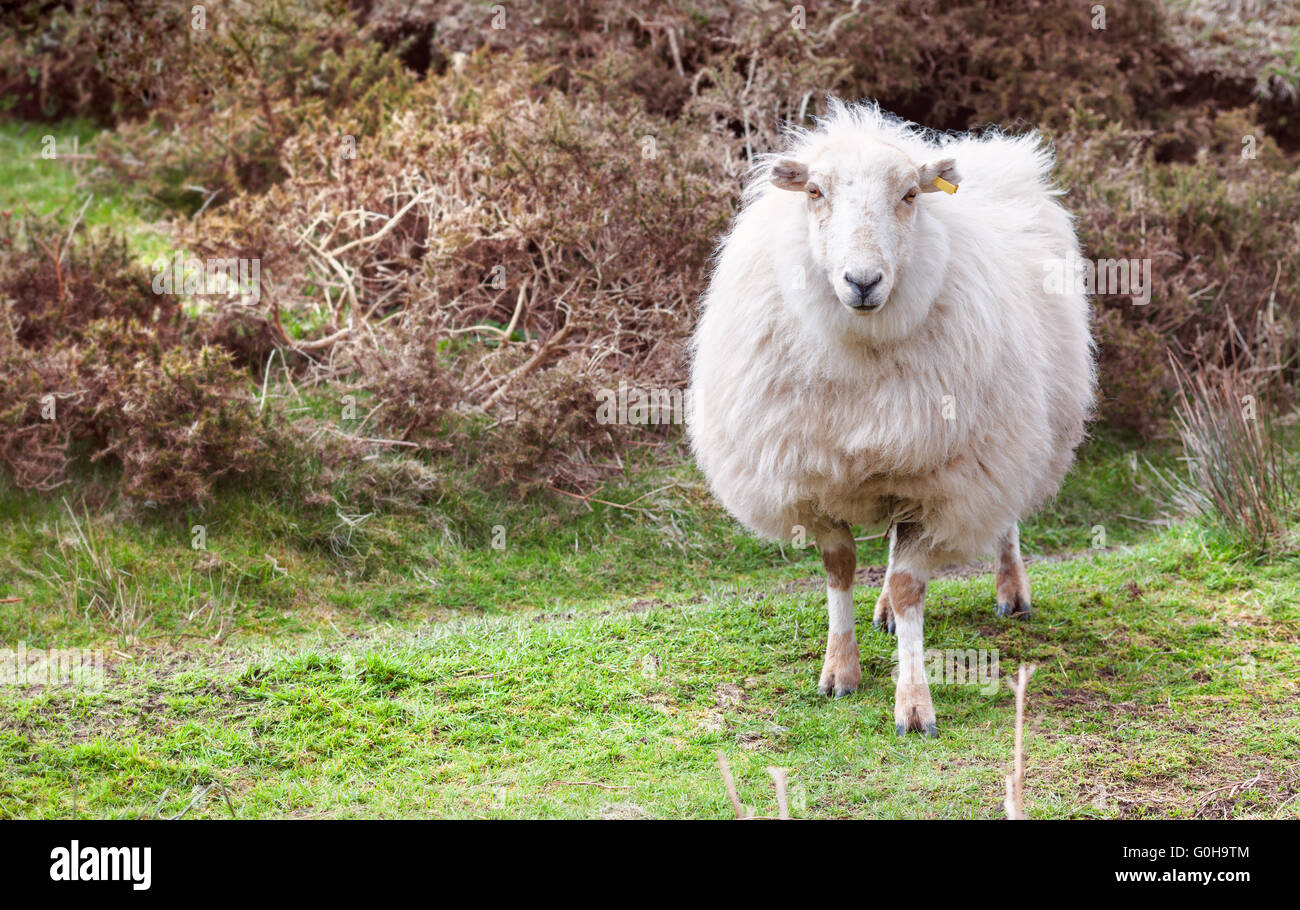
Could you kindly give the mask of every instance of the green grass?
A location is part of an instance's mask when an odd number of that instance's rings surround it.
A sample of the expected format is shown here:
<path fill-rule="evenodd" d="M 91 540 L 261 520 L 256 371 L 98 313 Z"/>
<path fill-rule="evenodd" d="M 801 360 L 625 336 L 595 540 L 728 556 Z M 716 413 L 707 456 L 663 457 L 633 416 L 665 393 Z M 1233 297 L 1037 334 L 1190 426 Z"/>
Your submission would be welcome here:
<path fill-rule="evenodd" d="M 90 155 L 99 130 L 87 121 L 64 121 L 53 124 L 24 123 L 0 118 L 0 210 L 20 215 L 29 212 L 39 215 L 58 215 L 70 225 L 90 195 L 82 221 L 85 226 L 113 229 L 124 233 L 142 263 L 148 264 L 171 253 L 173 248 L 167 230 L 155 222 L 163 215 L 158 209 L 121 190 L 92 192 L 88 187 L 96 162 L 80 157 Z M 54 157 L 43 157 L 43 151 L 52 149 Z M 102 187 L 107 181 L 94 181 Z"/>
<path fill-rule="evenodd" d="M 814 693 L 825 631 L 820 587 L 792 592 L 709 585 L 691 602 L 556 615 L 497 616 L 359 633 L 322 632 L 287 645 L 149 650 L 112 656 L 104 692 L 49 690 L 0 701 L 0 812 L 34 818 L 78 815 L 128 817 L 178 813 L 207 784 L 221 785 L 190 816 L 726 817 L 729 810 L 715 765 L 715 751 L 728 754 L 744 800 L 758 815 L 775 813 L 767 765 L 787 767 L 798 817 L 997 817 L 1012 738 L 1013 703 L 1009 690 L 937 684 L 933 692 L 943 732 L 937 741 L 895 737 L 892 727 L 891 639 L 863 626 L 864 687 L 853 697 L 829 702 Z M 1171 533 L 1147 544 L 1033 569 L 1037 616 L 1027 624 L 993 618 L 989 577 L 937 580 L 931 590 L 926 639 L 930 647 L 996 649 L 1005 674 L 1020 661 L 1038 663 L 1029 705 L 1027 808 L 1034 817 L 1196 816 L 1299 817 L 1295 756 L 1300 745 L 1300 706 L 1296 698 L 1300 568 L 1288 563 L 1249 572 L 1207 549 L 1193 535 Z M 868 610 L 874 591 L 859 589 L 860 612 Z"/>
<path fill-rule="evenodd" d="M 427 508 L 364 513 L 358 507 L 304 506 L 266 490 L 228 489 L 207 509 L 165 513 L 124 506 L 93 510 L 76 501 L 11 490 L 0 492 L 0 517 L 8 529 L 0 549 L 0 596 L 19 599 L 0 606 L 0 641 L 26 640 L 30 645 L 90 645 L 107 639 L 124 645 L 126 636 L 108 606 L 95 601 L 94 557 L 77 539 L 78 526 L 86 530 L 90 549 L 125 578 L 128 597 L 142 603 L 135 635 L 148 641 L 215 635 L 220 621 L 213 604 L 225 611 L 234 639 L 309 633 L 323 626 L 352 629 L 526 610 L 572 610 L 636 600 L 686 598 L 710 582 L 798 577 L 819 565 L 815 551 L 782 550 L 746 535 L 709 499 L 700 481 L 684 467 L 649 474 L 615 495 L 631 504 L 625 509 L 546 496 L 517 501 L 461 487 Z M 195 549 L 197 527 L 202 527 L 203 549 Z"/>

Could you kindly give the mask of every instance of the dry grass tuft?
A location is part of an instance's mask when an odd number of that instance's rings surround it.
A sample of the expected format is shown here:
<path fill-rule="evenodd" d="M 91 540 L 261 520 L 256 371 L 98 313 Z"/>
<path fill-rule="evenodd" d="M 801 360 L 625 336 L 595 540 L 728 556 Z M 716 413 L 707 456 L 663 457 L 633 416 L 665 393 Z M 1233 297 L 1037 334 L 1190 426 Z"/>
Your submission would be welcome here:
<path fill-rule="evenodd" d="M 1295 547 L 1293 531 L 1297 514 L 1296 473 L 1282 441 L 1282 427 L 1275 417 L 1275 406 L 1256 377 L 1231 369 L 1213 370 L 1203 367 L 1193 373 L 1175 362 L 1179 386 L 1176 423 L 1183 447 L 1186 477 L 1170 473 L 1160 475 L 1177 509 L 1199 516 L 1209 524 L 1222 530 L 1246 552 L 1258 556 Z"/>

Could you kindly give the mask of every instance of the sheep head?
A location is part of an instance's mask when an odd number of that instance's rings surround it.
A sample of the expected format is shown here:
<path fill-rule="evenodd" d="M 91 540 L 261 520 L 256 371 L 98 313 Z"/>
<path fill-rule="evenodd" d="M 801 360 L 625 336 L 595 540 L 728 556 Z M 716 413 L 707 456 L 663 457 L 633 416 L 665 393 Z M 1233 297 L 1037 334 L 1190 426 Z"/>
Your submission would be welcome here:
<path fill-rule="evenodd" d="M 814 263 L 821 268 L 840 303 L 855 314 L 868 315 L 885 305 L 910 257 L 921 206 L 917 204 L 920 194 L 937 192 L 936 177 L 955 185 L 960 179 L 953 158 L 942 158 L 917 165 L 904 151 L 882 142 L 845 138 L 823 144 L 806 161 L 791 157 L 779 158 L 771 165 L 771 181 L 776 187 L 805 195 L 809 246 Z"/>

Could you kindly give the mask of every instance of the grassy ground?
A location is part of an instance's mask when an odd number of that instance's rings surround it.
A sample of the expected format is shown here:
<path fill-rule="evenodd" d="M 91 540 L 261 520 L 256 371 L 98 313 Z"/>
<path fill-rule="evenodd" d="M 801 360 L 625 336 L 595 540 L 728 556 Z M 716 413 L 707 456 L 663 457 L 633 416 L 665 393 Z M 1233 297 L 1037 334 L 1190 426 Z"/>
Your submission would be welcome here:
<path fill-rule="evenodd" d="M 892 730 L 892 640 L 863 626 L 864 685 L 855 697 L 829 702 L 814 693 L 825 632 L 820 585 L 739 587 L 701 582 L 695 597 L 615 606 L 335 630 L 327 619 L 311 634 L 237 644 L 113 649 L 103 693 L 48 689 L 4 694 L 0 728 L 0 805 L 7 816 L 133 816 L 180 812 L 200 787 L 220 783 L 190 814 L 217 816 L 587 816 L 724 817 L 728 810 L 713 760 L 717 749 L 729 754 L 745 801 L 761 815 L 775 811 L 766 766 L 789 768 L 795 814 L 801 817 L 996 817 L 1011 740 L 1012 698 L 1005 686 L 935 685 L 941 739 L 896 738 Z M 1027 624 L 993 618 L 988 575 L 941 579 L 932 586 L 926 636 L 930 647 L 995 650 L 1004 669 L 1023 661 L 1039 664 L 1029 710 L 1029 810 L 1035 817 L 1193 816 L 1298 817 L 1300 712 L 1296 696 L 1300 569 L 1292 564 L 1248 568 L 1234 564 L 1189 534 L 1169 533 L 1143 544 L 1033 567 L 1037 616 Z M 864 614 L 875 592 L 863 587 L 858 598 Z"/>
<path fill-rule="evenodd" d="M 0 489 L 0 644 L 100 649 L 107 660 L 103 690 L 0 686 L 0 817 L 276 816 L 725 817 L 730 811 L 714 762 L 717 750 L 729 755 L 744 801 L 760 816 L 776 809 L 767 766 L 787 768 L 796 817 L 998 817 L 1012 738 L 1013 701 L 1006 686 L 935 684 L 940 739 L 895 738 L 891 718 L 893 644 L 865 622 L 877 589 L 858 587 L 865 680 L 858 695 L 832 703 L 815 694 L 826 627 L 817 555 L 754 541 L 719 510 L 679 452 L 610 482 L 599 496 L 623 507 L 551 496 L 514 500 L 485 493 L 444 465 L 439 494 L 412 506 L 370 509 L 306 504 L 268 486 L 226 485 L 208 508 L 181 512 L 128 507 L 97 492 L 112 486 L 92 474 L 50 496 Z M 1143 461 L 1123 439 L 1091 441 L 1058 499 L 1022 529 L 1026 552 L 1046 557 L 1031 567 L 1036 613 L 1028 624 L 994 618 L 991 578 L 978 567 L 941 577 L 930 588 L 927 645 L 997 654 L 1005 677 L 1022 661 L 1039 664 L 1029 704 L 1027 808 L 1033 817 L 1123 816 L 1300 817 L 1300 708 L 1296 699 L 1300 563 L 1247 564 L 1213 536 L 1190 526 L 1161 529 Z M 24 187 L 0 207 L 79 207 L 79 179 L 48 167 L 36 173 L 19 154 L 1 156 L 0 186 Z M 126 225 L 143 258 L 162 246 L 136 202 L 108 196 L 86 211 L 91 223 Z M 38 155 L 35 134 L 4 126 L 0 141 Z M 884 565 L 879 540 L 861 545 L 861 565 Z M 92 137 L 76 124 L 54 128 L 61 144 Z"/>

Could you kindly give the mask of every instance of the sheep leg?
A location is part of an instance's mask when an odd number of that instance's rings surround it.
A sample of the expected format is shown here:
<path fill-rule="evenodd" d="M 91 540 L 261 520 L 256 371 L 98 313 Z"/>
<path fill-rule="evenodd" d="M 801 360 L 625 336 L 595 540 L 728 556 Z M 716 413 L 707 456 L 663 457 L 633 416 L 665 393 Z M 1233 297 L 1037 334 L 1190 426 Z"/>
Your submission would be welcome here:
<path fill-rule="evenodd" d="M 898 676 L 896 686 L 894 714 L 897 734 L 901 736 L 910 731 L 921 732 L 930 737 L 937 737 L 937 723 L 925 670 L 923 634 L 923 620 L 925 592 L 932 568 L 929 550 L 920 540 L 920 526 L 914 523 L 901 523 L 893 528 L 891 534 L 891 560 L 886 583 L 886 589 L 895 622 L 898 645 Z"/>
<path fill-rule="evenodd" d="M 888 573 L 882 584 L 882 588 L 874 609 L 873 624 L 876 629 L 884 629 L 890 635 L 895 634 L 896 624 L 888 593 Z"/>
<path fill-rule="evenodd" d="M 878 629 L 882 629 L 892 636 L 896 631 L 896 623 L 888 592 L 889 588 L 889 575 L 894 563 L 894 547 L 893 536 L 891 532 L 889 552 L 885 577 L 873 612 L 873 626 Z"/>
<path fill-rule="evenodd" d="M 1018 525 L 1013 525 L 999 542 L 996 578 L 996 611 L 999 616 L 1007 617 L 1028 618 L 1031 612 L 1030 589 L 1027 575 L 1019 548 Z"/>
<path fill-rule="evenodd" d="M 825 659 L 818 686 L 820 693 L 838 698 L 855 691 L 861 680 L 860 654 L 854 627 L 853 584 L 856 565 L 856 546 L 850 529 L 846 524 L 838 523 L 824 526 L 815 532 L 827 574 L 828 610 L 829 626 Z"/>

